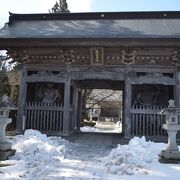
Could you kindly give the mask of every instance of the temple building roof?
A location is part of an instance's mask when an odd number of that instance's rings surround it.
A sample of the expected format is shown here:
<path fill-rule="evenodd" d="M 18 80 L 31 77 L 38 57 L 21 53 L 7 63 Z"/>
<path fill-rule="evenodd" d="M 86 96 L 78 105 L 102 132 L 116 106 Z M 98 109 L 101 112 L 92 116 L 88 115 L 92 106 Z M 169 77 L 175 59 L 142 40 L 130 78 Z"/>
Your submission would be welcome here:
<path fill-rule="evenodd" d="M 67 39 L 74 38 L 134 38 L 180 38 L 180 12 L 120 12 L 108 13 L 105 12 L 101 13 L 75 13 L 53 14 L 14 14 L 10 13 L 9 20 L 5 25 L 0 31 L 0 39 L 9 38 L 63 38 Z"/>

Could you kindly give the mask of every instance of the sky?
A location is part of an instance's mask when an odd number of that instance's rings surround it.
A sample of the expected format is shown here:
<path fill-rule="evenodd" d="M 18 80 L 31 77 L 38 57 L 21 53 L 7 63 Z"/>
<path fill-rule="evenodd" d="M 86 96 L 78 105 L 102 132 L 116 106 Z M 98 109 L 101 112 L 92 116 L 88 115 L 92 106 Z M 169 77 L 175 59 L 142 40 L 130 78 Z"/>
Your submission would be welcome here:
<path fill-rule="evenodd" d="M 167 11 L 165 10 L 172 11 L 180 11 L 180 0 L 67 0 L 68 6 L 71 12 L 101 12 L 108 11 L 106 12 L 117 11 Z M 0 0 L 0 27 L 6 22 L 8 21 L 8 16 L 9 16 L 8 12 L 19 13 L 48 13 L 48 9 L 52 8 L 56 1 L 57 0 Z"/>

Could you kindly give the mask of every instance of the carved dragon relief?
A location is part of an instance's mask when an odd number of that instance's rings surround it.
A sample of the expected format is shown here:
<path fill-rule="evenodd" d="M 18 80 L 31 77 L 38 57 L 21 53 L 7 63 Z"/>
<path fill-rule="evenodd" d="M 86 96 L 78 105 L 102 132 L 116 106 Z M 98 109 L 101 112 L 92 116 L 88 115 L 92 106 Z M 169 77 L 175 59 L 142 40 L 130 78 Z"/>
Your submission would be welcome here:
<path fill-rule="evenodd" d="M 44 70 L 32 73 L 33 74 L 28 75 L 28 77 L 35 79 L 54 79 L 58 78 L 69 79 L 67 78 L 74 79 L 82 79 L 87 75 L 102 75 L 104 76 L 109 74 L 109 76 L 112 76 L 114 80 L 118 80 L 119 78 L 123 78 L 124 76 L 124 72 L 119 70 L 119 71 L 114 69 L 95 67 L 95 66 L 91 68 L 85 68 L 77 70 L 71 69 L 66 69 L 59 71 L 54 72 L 52 71 Z"/>
<path fill-rule="evenodd" d="M 157 78 L 168 77 L 170 76 L 166 76 L 161 73 L 160 73 L 154 72 L 156 73 L 147 73 L 144 75 L 140 75 L 139 78 L 145 78 L 143 77 L 152 78 Z"/>
<path fill-rule="evenodd" d="M 34 73 L 28 76 L 33 77 L 65 77 L 65 74 L 68 74 L 66 73 L 67 71 L 66 70 L 62 71 L 57 72 L 59 73 L 54 73 L 51 71 L 41 70 L 43 71 L 39 71 Z"/>
<path fill-rule="evenodd" d="M 101 76 L 105 77 L 107 76 L 112 77 L 112 79 L 116 80 L 123 79 L 124 77 L 124 71 L 121 69 L 110 68 L 102 66 L 90 66 L 92 67 L 80 69 L 79 71 L 73 71 L 72 69 L 71 73 L 71 77 L 74 78 L 75 78 L 79 79 L 77 78 L 83 79 L 83 78 L 88 76 L 91 77 L 91 75 L 96 76 Z"/>
<path fill-rule="evenodd" d="M 159 84 L 161 84 L 163 82 L 170 83 L 170 84 L 174 82 L 174 79 L 172 75 L 172 77 L 168 75 L 163 74 L 163 73 L 154 72 L 148 73 L 150 72 L 146 73 L 143 75 L 137 76 L 137 73 L 136 76 L 132 77 L 131 76 L 131 80 L 135 83 L 139 84 L 144 83 L 146 83 L 150 81 L 157 82 Z"/>

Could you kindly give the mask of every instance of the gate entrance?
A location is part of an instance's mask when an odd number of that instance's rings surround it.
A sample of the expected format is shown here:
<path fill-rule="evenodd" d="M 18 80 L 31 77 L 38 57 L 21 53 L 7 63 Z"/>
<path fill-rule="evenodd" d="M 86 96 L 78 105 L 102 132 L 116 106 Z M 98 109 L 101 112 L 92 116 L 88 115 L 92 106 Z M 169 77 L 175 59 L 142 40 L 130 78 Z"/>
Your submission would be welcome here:
<path fill-rule="evenodd" d="M 79 105 L 80 110 L 79 114 L 80 114 L 77 124 L 76 128 L 82 132 L 101 133 L 123 133 L 123 103 L 124 87 L 124 83 L 123 81 L 101 80 L 83 80 L 77 82 L 77 85 L 81 92 L 81 101 Z M 79 123 L 79 128 L 78 126 Z"/>
<path fill-rule="evenodd" d="M 82 93 L 86 90 L 114 90 L 122 92 L 122 132 L 125 137 L 140 136 L 145 135 L 150 137 L 165 136 L 160 125 L 164 123 L 164 119 L 159 118 L 159 113 L 164 105 L 167 106 L 167 101 L 172 97 L 175 101 L 178 108 L 180 105 L 180 49 L 180 37 L 178 30 L 180 13 L 166 12 L 166 17 L 163 16 L 162 12 L 148 13 L 120 13 L 103 13 L 103 17 L 98 13 L 80 13 L 54 14 L 31 14 L 27 15 L 13 14 L 10 15 L 9 21 L 0 32 L 0 49 L 8 51 L 8 56 L 18 63 L 22 65 L 19 93 L 19 102 L 17 124 L 17 132 L 21 133 L 23 131 L 30 128 L 37 129 L 48 134 L 69 136 L 74 133 L 75 129 L 80 130 L 82 115 Z M 159 28 L 153 28 L 158 22 Z M 111 115 L 105 115 L 106 120 Z M 89 120 L 96 118 L 89 116 Z M 102 109 L 100 116 L 104 114 Z M 23 25 L 28 23 L 28 27 Z M 158 29 L 163 29 L 162 33 Z M 97 111 L 94 107 L 92 111 Z M 87 32 L 83 30 L 88 28 Z"/>

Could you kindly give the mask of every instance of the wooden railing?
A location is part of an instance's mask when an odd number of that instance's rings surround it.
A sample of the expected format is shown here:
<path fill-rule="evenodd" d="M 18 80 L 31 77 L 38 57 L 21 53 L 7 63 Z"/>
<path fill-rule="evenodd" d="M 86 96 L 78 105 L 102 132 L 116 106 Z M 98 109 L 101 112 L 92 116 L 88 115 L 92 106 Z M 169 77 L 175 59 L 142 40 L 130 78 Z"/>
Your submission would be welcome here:
<path fill-rule="evenodd" d="M 32 102 L 27 102 L 24 109 L 25 121 L 25 129 L 33 129 L 38 130 L 42 132 L 62 132 L 63 124 L 63 113 L 64 109 L 62 105 L 63 104 L 57 103 L 52 104 L 50 103 Z"/>
<path fill-rule="evenodd" d="M 166 131 L 162 129 L 162 124 L 166 123 L 165 122 L 165 117 L 160 115 L 159 114 L 159 113 L 164 107 L 160 105 L 135 105 L 137 106 L 132 106 L 131 111 L 131 135 L 134 136 L 139 136 L 143 135 L 148 136 L 164 136 L 166 135 Z"/>

